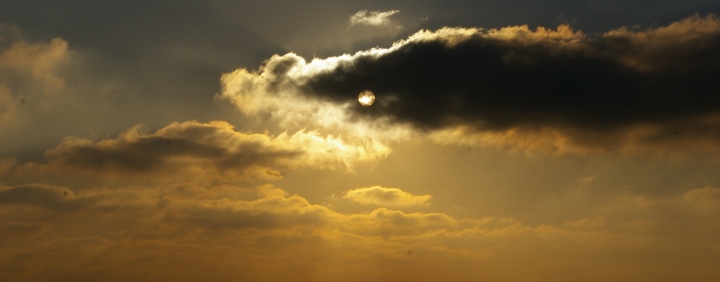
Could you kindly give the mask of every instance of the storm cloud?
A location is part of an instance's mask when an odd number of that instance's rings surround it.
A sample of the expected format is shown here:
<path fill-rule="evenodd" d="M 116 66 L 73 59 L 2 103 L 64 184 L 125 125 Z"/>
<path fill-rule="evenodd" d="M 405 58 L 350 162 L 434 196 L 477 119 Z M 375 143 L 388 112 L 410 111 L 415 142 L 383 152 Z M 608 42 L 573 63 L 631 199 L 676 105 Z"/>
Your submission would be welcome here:
<path fill-rule="evenodd" d="M 506 132 L 519 129 L 534 131 L 550 128 L 580 143 L 605 136 L 626 135 L 639 127 L 653 127 L 640 138 L 650 143 L 682 133 L 695 137 L 717 139 L 720 113 L 719 81 L 713 77 L 720 72 L 720 22 L 714 14 L 703 17 L 696 15 L 663 27 L 637 31 L 627 28 L 616 29 L 597 36 L 590 36 L 562 24 L 555 30 L 539 27 L 533 31 L 527 26 L 514 26 L 498 29 L 466 28 L 445 28 L 435 31 L 420 31 L 386 49 L 377 48 L 348 55 L 306 62 L 301 57 L 291 54 L 271 58 L 259 71 L 245 74 L 265 81 L 265 87 L 247 86 L 239 91 L 224 91 L 223 96 L 234 100 L 247 114 L 259 109 L 239 98 L 252 91 L 265 94 L 254 94 L 254 105 L 261 105 L 260 101 L 281 97 L 287 93 L 341 105 L 350 105 L 359 92 L 368 89 L 377 94 L 376 104 L 371 107 L 347 106 L 348 120 L 388 120 L 396 124 L 406 124 L 422 131 L 433 131 L 462 126 L 472 132 Z"/>

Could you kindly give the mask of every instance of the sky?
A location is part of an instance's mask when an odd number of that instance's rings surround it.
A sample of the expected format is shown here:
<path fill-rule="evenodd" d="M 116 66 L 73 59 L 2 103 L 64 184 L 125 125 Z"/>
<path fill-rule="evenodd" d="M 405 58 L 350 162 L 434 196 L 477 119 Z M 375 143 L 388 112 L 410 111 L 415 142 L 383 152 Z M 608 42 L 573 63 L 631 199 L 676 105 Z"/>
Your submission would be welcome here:
<path fill-rule="evenodd" d="M 667 1 L 429 1 L 285 1 L 63 1 L 29 0 L 0 2 L 0 276 L 5 281 L 627 281 L 715 281 L 720 274 L 720 80 L 720 2 L 709 0 Z M 376 95 L 372 106 L 360 105 L 358 95 L 367 89 Z"/>

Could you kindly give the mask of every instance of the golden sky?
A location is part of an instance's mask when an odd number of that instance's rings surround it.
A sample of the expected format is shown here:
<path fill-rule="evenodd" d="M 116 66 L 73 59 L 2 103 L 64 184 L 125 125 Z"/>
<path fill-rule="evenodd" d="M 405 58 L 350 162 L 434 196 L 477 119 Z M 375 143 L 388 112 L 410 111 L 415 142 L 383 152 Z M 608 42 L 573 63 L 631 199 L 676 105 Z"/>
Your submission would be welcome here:
<path fill-rule="evenodd" d="M 715 281 L 720 275 L 720 111 L 720 4 L 703 0 L 678 2 L 558 1 L 541 5 L 531 1 L 429 1 L 311 2 L 278 0 L 259 3 L 223 1 L 85 3 L 70 1 L 0 3 L 0 281 Z M 358 95 L 367 89 L 376 95 L 373 105 L 360 105 Z"/>

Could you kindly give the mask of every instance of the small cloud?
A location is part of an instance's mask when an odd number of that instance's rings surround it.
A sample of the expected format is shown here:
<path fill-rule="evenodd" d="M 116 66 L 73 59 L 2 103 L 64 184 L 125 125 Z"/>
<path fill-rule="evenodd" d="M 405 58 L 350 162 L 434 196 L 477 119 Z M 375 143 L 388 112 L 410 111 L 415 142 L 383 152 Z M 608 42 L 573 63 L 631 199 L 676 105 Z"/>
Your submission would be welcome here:
<path fill-rule="evenodd" d="M 709 213 L 720 211 L 720 188 L 709 186 L 705 186 L 707 187 L 696 189 L 690 190 L 683 194 L 682 199 L 690 206 L 697 210 Z"/>
<path fill-rule="evenodd" d="M 0 130 L 6 126 L 19 124 L 24 118 L 19 109 L 27 103 L 27 97 L 51 96 L 64 88 L 66 82 L 59 74 L 59 69 L 71 60 L 72 55 L 68 48 L 68 44 L 65 40 L 58 38 L 53 39 L 49 42 L 28 42 L 21 39 L 21 32 L 15 28 L 0 24 Z"/>
<path fill-rule="evenodd" d="M 430 205 L 429 201 L 432 197 L 429 195 L 422 195 L 416 196 L 396 188 L 387 188 L 379 186 L 371 186 L 373 187 L 359 188 L 347 191 L 343 197 L 344 198 L 360 204 L 385 206 L 400 207 L 426 207 Z"/>
<path fill-rule="evenodd" d="M 390 21 L 390 16 L 400 12 L 399 10 L 379 11 L 374 11 L 362 10 L 350 16 L 350 22 L 352 26 L 359 24 L 373 26 L 389 25 Z"/>

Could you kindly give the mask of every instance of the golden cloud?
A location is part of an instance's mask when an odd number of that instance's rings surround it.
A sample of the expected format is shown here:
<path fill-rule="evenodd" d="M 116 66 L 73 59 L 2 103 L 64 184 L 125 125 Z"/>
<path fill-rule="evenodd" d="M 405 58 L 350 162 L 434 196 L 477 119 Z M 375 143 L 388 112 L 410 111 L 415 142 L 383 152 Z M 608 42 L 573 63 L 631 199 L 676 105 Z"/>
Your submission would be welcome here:
<path fill-rule="evenodd" d="M 18 111 L 29 100 L 38 100 L 47 95 L 52 95 L 59 90 L 63 89 L 65 82 L 58 74 L 58 69 L 70 60 L 71 54 L 68 50 L 68 43 L 59 37 L 47 42 L 29 43 L 23 40 L 14 41 L 8 48 L 0 48 L 0 130 L 5 126 L 18 123 L 21 119 Z"/>
<path fill-rule="evenodd" d="M 370 187 L 360 188 L 350 190 L 344 193 L 343 198 L 357 203 L 369 205 L 374 205 L 386 207 L 426 207 L 430 205 L 429 201 L 432 197 L 429 195 L 424 195 L 416 196 L 406 192 L 398 188 L 388 188 L 380 186 L 374 186 Z"/>
<path fill-rule="evenodd" d="M 290 53 L 282 56 L 275 55 L 264 64 L 260 70 L 252 72 L 245 69 L 240 69 L 222 76 L 223 91 L 216 97 L 234 104 L 245 115 L 263 118 L 277 124 L 282 130 L 298 130 L 308 128 L 325 132 L 334 132 L 347 138 L 356 143 L 372 143 L 379 144 L 397 140 L 406 140 L 414 132 L 408 127 L 390 125 L 389 120 L 383 119 L 368 120 L 358 119 L 349 114 L 352 108 L 357 106 L 356 96 L 360 93 L 350 93 L 354 99 L 339 104 L 303 95 L 298 88 L 301 82 L 315 75 L 329 71 L 338 66 L 350 63 L 354 56 L 346 55 L 324 59 L 314 59 L 310 62 L 295 54 Z M 375 50 L 361 52 L 370 56 Z"/>
<path fill-rule="evenodd" d="M 715 36 L 720 32 L 720 20 L 714 13 L 704 17 L 697 15 L 692 16 L 659 28 L 640 31 L 635 31 L 626 27 L 605 32 L 603 36 L 607 43 L 605 47 L 607 51 L 623 48 L 624 52 L 617 52 L 619 60 L 628 65 L 646 71 L 657 71 L 668 67 L 688 69 L 697 68 L 699 64 L 714 64 L 713 60 L 697 60 L 702 57 L 708 59 L 707 54 L 703 47 L 690 42 L 702 42 L 708 40 L 712 41 Z M 676 53 L 672 56 L 667 56 L 667 49 L 682 48 L 682 52 Z"/>
<path fill-rule="evenodd" d="M 716 217 L 682 212 L 688 204 L 715 205 L 706 196 L 716 196 L 718 188 L 708 187 L 690 190 L 683 195 L 652 200 L 635 197 L 614 200 L 614 210 L 604 209 L 605 216 L 569 218 L 563 224 L 530 226 L 516 219 L 491 217 L 459 219 L 441 212 L 411 213 L 381 208 L 365 213 L 341 213 L 270 185 L 253 188 L 205 185 L 190 182 L 170 185 L 80 189 L 40 184 L 0 187 L 0 231 L 0 259 L 5 267 L 0 267 L 0 274 L 11 279 L 39 280 L 43 277 L 102 277 L 112 281 L 132 277 L 144 282 L 168 276 L 184 282 L 202 277 L 259 279 L 263 277 L 287 278 L 282 270 L 294 269 L 293 278 L 332 277 L 338 278 L 357 277 L 396 280 L 445 276 L 458 280 L 488 276 L 509 278 L 549 277 L 572 268 L 581 271 L 585 266 L 613 272 L 617 279 L 631 281 L 641 274 L 656 268 L 659 262 L 653 258 L 671 261 L 668 272 L 685 274 L 697 278 L 710 277 L 712 271 L 701 263 L 717 256 L 713 248 L 700 248 L 706 244 L 716 244 L 712 231 L 718 229 L 717 223 L 707 224 Z M 668 212 L 690 224 L 678 230 L 676 221 L 663 221 Z M 420 276 L 414 275 L 439 264 L 449 268 Z M 523 274 L 518 274 L 506 265 L 529 263 Z M 469 265 L 487 266 L 476 272 L 459 271 Z M 618 267 L 618 262 L 633 263 L 633 272 Z M 392 274 L 377 268 L 376 264 L 392 267 Z M 693 248 L 693 258 L 687 262 L 687 248 Z M 533 261 L 543 261 L 543 265 L 533 265 Z M 717 215 L 717 210 L 704 210 Z M 248 272 L 237 273 L 238 267 Z M 693 239 L 693 244 L 681 244 Z M 212 274 L 203 273 L 211 268 Z"/>
<path fill-rule="evenodd" d="M 375 26 L 388 25 L 390 22 L 390 17 L 395 14 L 400 12 L 399 10 L 379 11 L 374 11 L 362 10 L 350 16 L 349 20 L 351 24 L 351 26 L 360 24 L 363 25 Z"/>
<path fill-rule="evenodd" d="M 705 187 L 691 190 L 683 194 L 683 200 L 694 208 L 700 211 L 704 214 L 708 215 L 712 215 L 720 213 L 720 188 L 709 186 Z"/>

